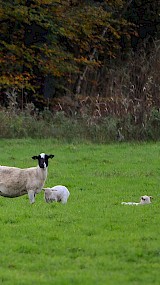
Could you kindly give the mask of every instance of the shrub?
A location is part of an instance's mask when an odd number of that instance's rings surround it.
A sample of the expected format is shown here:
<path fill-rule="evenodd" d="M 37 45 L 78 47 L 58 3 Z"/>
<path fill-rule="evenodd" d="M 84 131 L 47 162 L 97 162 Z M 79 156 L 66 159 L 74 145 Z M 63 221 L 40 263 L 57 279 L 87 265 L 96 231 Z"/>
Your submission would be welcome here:
<path fill-rule="evenodd" d="M 47 138 L 51 137 L 58 140 L 70 142 L 73 141 L 89 141 L 103 143 L 116 141 L 116 140 L 120 141 L 118 137 L 119 131 L 125 141 L 138 140 L 140 141 L 145 140 L 160 140 L 160 112 L 154 108 L 148 116 L 148 113 L 142 124 L 137 124 L 130 114 L 127 115 L 122 118 L 118 118 L 115 116 L 108 116 L 100 118 L 95 118 L 91 116 L 84 116 L 76 115 L 73 117 L 66 117 L 63 111 L 55 113 L 54 116 L 49 110 L 45 110 L 39 114 L 35 109 L 31 115 L 28 110 L 13 112 L 5 108 L 0 110 L 0 138 L 25 138 L 29 137 L 34 138 Z"/>

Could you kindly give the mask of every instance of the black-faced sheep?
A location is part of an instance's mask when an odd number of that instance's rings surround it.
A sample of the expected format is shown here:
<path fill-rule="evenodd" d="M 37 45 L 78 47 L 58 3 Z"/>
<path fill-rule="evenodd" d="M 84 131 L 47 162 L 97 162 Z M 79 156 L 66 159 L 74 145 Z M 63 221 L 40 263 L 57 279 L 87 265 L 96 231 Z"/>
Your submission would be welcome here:
<path fill-rule="evenodd" d="M 13 198 L 28 194 L 29 199 L 31 204 L 35 202 L 35 195 L 39 193 L 43 187 L 47 176 L 48 159 L 54 157 L 54 155 L 49 155 L 42 153 L 41 154 L 37 156 L 33 156 L 32 159 L 37 160 L 38 160 L 38 166 L 29 168 L 21 169 L 16 167 L 0 166 L 0 196 L 11 198 Z"/>

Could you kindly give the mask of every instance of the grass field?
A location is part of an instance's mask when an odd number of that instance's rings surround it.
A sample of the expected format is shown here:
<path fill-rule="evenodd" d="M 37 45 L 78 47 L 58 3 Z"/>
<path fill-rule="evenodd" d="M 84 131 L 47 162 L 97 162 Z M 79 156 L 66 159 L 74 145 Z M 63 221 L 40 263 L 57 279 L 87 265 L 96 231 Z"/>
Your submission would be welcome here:
<path fill-rule="evenodd" d="M 45 186 L 53 186 L 59 184 L 67 186 L 71 194 L 66 205 L 56 203 L 48 204 L 44 202 L 43 193 L 37 195 L 35 204 L 30 205 L 27 195 L 19 198 L 11 199 L 0 197 L 0 224 L 1 228 L 0 239 L 0 284 L 10 285 L 37 285 L 44 284 L 67 285 L 71 284 L 80 285 L 113 285 L 124 284 L 143 285 L 160 284 L 160 149 L 160 143 L 126 144 L 127 143 L 106 145 L 90 144 L 63 144 L 51 140 L 6 140 L 0 139 L 1 165 L 7 165 L 21 167 L 35 166 L 36 162 L 30 158 L 42 152 L 55 154 L 55 158 L 49 161 L 48 177 Z M 138 206 L 129 206 L 121 205 L 121 201 L 139 201 L 140 195 L 152 195 L 154 199 L 152 205 Z"/>

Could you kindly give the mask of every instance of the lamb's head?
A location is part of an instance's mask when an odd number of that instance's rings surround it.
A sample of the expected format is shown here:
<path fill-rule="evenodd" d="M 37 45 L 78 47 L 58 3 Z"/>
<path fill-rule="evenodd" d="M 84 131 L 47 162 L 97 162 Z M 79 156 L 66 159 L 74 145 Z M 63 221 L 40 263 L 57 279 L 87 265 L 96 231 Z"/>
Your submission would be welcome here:
<path fill-rule="evenodd" d="M 53 193 L 51 188 L 43 188 L 44 192 L 44 200 L 48 203 L 53 201 L 54 199 L 56 202 L 56 195 L 54 198 L 54 193 Z"/>
<path fill-rule="evenodd" d="M 140 203 L 141 204 L 150 204 L 151 203 L 151 199 L 154 197 L 145 195 L 143 196 L 141 196 Z"/>
<path fill-rule="evenodd" d="M 37 156 L 33 156 L 32 159 L 37 160 L 38 160 L 38 164 L 40 168 L 44 168 L 44 169 L 48 167 L 48 159 L 51 158 L 51 159 L 55 156 L 51 154 L 50 155 L 44 154 L 46 153 L 41 153 L 41 154 Z"/>

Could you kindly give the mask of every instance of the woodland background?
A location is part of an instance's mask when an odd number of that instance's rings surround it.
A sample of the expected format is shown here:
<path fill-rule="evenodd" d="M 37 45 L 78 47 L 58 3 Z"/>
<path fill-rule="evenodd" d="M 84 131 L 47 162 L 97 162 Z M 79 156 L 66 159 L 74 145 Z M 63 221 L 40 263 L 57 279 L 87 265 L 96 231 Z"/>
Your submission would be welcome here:
<path fill-rule="evenodd" d="M 46 136 L 54 136 L 58 138 L 64 135 L 66 128 L 71 136 L 70 127 L 73 131 L 72 134 L 88 139 L 104 142 L 108 140 L 152 139 L 156 140 L 160 138 L 160 28 L 160 1 L 132 0 L 125 1 L 121 0 L 96 1 L 90 0 L 57 1 L 51 0 L 17 0 L 13 1 L 9 0 L 4 1 L 0 0 L 1 36 L 1 55 L 0 60 L 1 64 L 0 125 L 0 137 L 8 137 L 39 136 L 45 127 Z"/>

